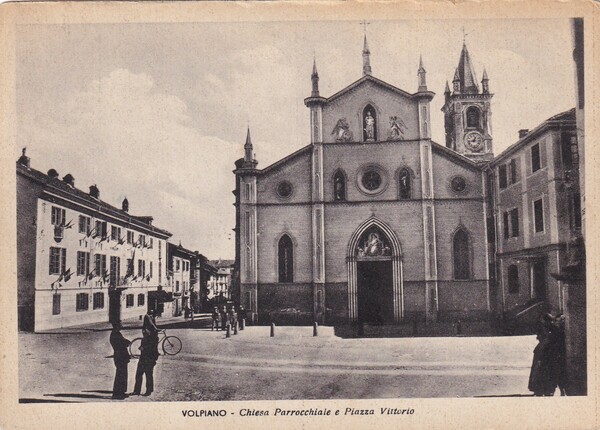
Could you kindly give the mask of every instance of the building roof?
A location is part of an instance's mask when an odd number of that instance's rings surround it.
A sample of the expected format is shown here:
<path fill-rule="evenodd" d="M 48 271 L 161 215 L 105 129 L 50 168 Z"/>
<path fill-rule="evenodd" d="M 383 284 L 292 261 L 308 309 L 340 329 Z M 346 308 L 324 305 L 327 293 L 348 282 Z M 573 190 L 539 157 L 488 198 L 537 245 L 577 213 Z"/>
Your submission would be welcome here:
<path fill-rule="evenodd" d="M 462 49 L 456 74 L 460 82 L 460 89 L 461 93 L 478 93 L 479 90 L 474 70 L 467 47 L 465 42 Z"/>
<path fill-rule="evenodd" d="M 123 210 L 109 204 L 75 187 L 68 184 L 58 178 L 53 178 L 48 175 L 37 170 L 18 163 L 16 165 L 18 174 L 42 186 L 45 192 L 56 195 L 60 198 L 69 198 L 95 212 L 103 213 L 118 219 L 123 222 L 167 238 L 173 235 L 169 232 L 154 226 L 150 224 L 152 217 L 144 216 L 135 216 Z"/>
<path fill-rule="evenodd" d="M 219 269 L 222 268 L 228 268 L 232 266 L 235 262 L 235 260 L 229 260 L 220 259 L 216 260 L 210 260 L 209 263 L 214 266 L 214 267 Z"/>
<path fill-rule="evenodd" d="M 575 108 L 571 108 L 571 109 L 557 114 L 544 121 L 513 144 L 506 149 L 493 160 L 490 164 L 495 165 L 499 163 L 520 149 L 528 144 L 542 133 L 548 130 L 549 128 L 567 124 L 575 126 L 576 117 L 575 116 Z"/>
<path fill-rule="evenodd" d="M 174 255 L 183 256 L 188 258 L 192 258 L 196 257 L 196 252 L 185 248 L 179 242 L 179 246 L 172 243 L 168 242 L 167 244 L 168 252 L 169 254 Z"/>

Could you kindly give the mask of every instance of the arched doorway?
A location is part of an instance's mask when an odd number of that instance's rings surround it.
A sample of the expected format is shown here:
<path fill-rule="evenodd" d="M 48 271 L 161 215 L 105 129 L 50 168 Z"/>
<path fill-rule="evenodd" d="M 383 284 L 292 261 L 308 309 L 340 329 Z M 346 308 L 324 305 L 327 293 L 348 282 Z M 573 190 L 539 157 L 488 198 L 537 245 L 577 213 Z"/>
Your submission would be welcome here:
<path fill-rule="evenodd" d="M 402 263 L 401 257 L 400 244 L 392 230 L 384 223 L 373 216 L 361 225 L 355 232 L 350 241 L 348 249 L 348 275 L 349 319 L 353 321 L 380 324 L 399 322 L 403 317 L 403 308 Z"/>

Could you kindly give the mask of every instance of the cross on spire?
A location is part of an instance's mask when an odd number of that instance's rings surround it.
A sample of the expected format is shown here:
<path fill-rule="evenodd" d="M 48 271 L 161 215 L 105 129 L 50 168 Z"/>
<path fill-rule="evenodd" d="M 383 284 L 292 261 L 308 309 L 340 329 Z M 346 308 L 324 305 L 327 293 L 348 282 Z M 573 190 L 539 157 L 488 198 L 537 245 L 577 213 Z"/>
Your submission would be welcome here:
<path fill-rule="evenodd" d="M 362 25 L 364 29 L 364 33 L 366 34 L 367 28 L 367 26 L 371 23 L 364 20 L 360 22 L 360 25 Z"/>
<path fill-rule="evenodd" d="M 466 36 L 467 36 L 472 32 L 466 33 L 464 25 L 462 28 L 463 38 L 463 44 L 466 44 Z"/>

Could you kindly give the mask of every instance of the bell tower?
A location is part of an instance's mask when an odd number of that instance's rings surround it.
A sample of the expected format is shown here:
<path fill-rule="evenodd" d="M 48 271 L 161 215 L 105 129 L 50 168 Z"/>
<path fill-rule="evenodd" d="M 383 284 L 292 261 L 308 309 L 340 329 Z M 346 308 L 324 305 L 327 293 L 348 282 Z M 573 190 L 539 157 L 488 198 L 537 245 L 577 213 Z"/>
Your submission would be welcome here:
<path fill-rule="evenodd" d="M 477 162 L 487 162 L 493 160 L 493 153 L 491 121 L 491 100 L 493 96 L 489 91 L 489 79 L 484 68 L 481 84 L 481 91 L 477 82 L 474 70 L 465 41 L 464 40 L 459 62 L 452 81 L 452 92 L 447 81 L 445 91 L 445 102 L 443 108 L 445 123 L 446 146 L 451 149 Z"/>

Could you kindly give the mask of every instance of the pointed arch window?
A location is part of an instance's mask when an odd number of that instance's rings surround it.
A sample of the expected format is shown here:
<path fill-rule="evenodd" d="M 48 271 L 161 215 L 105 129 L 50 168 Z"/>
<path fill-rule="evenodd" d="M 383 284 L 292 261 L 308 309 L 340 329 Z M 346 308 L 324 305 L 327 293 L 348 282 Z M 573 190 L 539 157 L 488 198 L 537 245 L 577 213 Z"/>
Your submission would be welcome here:
<path fill-rule="evenodd" d="M 479 128 L 480 126 L 480 116 L 481 116 L 479 108 L 478 108 L 474 106 L 470 106 L 467 110 L 466 112 L 467 128 Z"/>
<path fill-rule="evenodd" d="M 453 240 L 454 279 L 459 280 L 466 280 L 470 279 L 470 252 L 469 237 L 467 233 L 464 229 L 458 229 L 454 235 Z"/>
<path fill-rule="evenodd" d="M 399 199 L 410 199 L 412 196 L 412 184 L 411 173 L 409 169 L 404 168 L 399 171 L 398 178 L 399 195 Z"/>
<path fill-rule="evenodd" d="M 375 109 L 369 104 L 364 107 L 363 113 L 363 141 L 368 142 L 372 142 L 377 140 L 377 114 Z"/>
<path fill-rule="evenodd" d="M 346 196 L 346 176 L 342 170 L 338 170 L 334 175 L 333 182 L 333 195 L 335 201 L 345 201 L 347 197 Z"/>
<path fill-rule="evenodd" d="M 293 282 L 293 243 L 290 237 L 285 233 L 280 239 L 278 245 L 278 262 L 279 282 Z"/>

